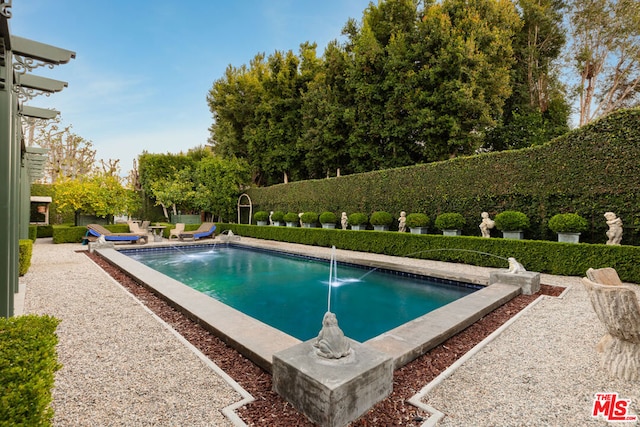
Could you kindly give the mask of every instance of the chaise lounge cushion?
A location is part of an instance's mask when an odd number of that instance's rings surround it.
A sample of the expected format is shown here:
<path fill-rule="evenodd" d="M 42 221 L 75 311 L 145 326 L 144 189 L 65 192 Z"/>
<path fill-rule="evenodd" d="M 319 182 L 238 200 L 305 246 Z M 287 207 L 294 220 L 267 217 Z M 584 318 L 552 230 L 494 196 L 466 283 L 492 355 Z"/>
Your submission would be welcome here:
<path fill-rule="evenodd" d="M 148 237 L 146 234 L 128 233 L 114 233 L 110 231 L 102 226 L 98 224 L 88 224 L 87 227 L 89 234 L 94 236 L 99 237 L 103 236 L 106 241 L 122 241 L 137 242 L 143 240 L 146 244 Z"/>
<path fill-rule="evenodd" d="M 194 231 L 188 231 L 182 232 L 179 236 L 180 240 L 184 240 L 186 238 L 191 238 L 195 240 L 202 238 L 209 237 L 213 237 L 214 232 L 216 228 L 215 224 L 211 222 L 202 223 L 198 229 Z"/>

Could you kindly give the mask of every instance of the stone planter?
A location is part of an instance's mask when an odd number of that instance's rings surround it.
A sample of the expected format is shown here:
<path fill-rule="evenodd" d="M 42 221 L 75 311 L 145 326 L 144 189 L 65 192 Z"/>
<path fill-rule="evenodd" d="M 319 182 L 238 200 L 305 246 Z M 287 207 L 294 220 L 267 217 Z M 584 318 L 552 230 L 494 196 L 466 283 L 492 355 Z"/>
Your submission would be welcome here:
<path fill-rule="evenodd" d="M 299 223 L 297 222 L 286 222 L 286 226 L 289 227 L 298 227 Z"/>
<path fill-rule="evenodd" d="M 387 231 L 389 230 L 389 226 L 387 225 L 373 225 L 374 230 L 377 231 Z"/>
<path fill-rule="evenodd" d="M 313 228 L 315 227 L 315 223 L 302 223 L 302 227 L 305 228 Z"/>
<path fill-rule="evenodd" d="M 462 234 L 461 230 L 454 229 L 450 229 L 448 230 L 442 230 L 444 236 L 459 236 Z"/>
<path fill-rule="evenodd" d="M 324 223 L 326 224 L 322 224 L 322 228 L 327 229 L 335 229 L 335 223 Z"/>
<path fill-rule="evenodd" d="M 579 243 L 579 240 L 581 233 L 580 233 L 559 232 L 558 235 L 558 242 L 569 243 Z"/>
<path fill-rule="evenodd" d="M 267 221 L 256 221 L 258 226 L 265 226 L 267 225 Z"/>
<path fill-rule="evenodd" d="M 351 229 L 354 230 L 366 230 L 366 225 L 351 225 Z"/>
<path fill-rule="evenodd" d="M 282 221 L 273 221 L 273 226 L 283 226 L 286 224 Z"/>
<path fill-rule="evenodd" d="M 427 227 L 410 227 L 409 229 L 411 234 L 427 234 Z"/>
<path fill-rule="evenodd" d="M 524 232 L 521 230 L 517 230 L 513 231 L 502 231 L 503 237 L 503 238 L 508 239 L 514 239 L 519 240 L 524 238 Z"/>

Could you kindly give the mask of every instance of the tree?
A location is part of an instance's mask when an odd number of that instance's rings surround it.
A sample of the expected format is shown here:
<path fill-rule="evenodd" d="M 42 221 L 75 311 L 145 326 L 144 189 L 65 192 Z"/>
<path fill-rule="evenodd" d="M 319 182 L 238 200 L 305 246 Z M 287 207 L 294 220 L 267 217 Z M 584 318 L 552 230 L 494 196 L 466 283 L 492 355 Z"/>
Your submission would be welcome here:
<path fill-rule="evenodd" d="M 573 59 L 579 78 L 577 86 L 580 102 L 580 122 L 581 126 L 600 116 L 605 115 L 617 109 L 637 105 L 640 94 L 640 3 L 636 0 L 572 0 L 570 15 Z"/>
<path fill-rule="evenodd" d="M 137 208 L 137 198 L 132 190 L 127 189 L 122 186 L 118 177 L 111 175 L 98 173 L 77 178 L 61 177 L 54 183 L 54 195 L 58 211 L 63 212 L 69 210 L 75 213 L 79 212 L 100 217 L 107 217 L 130 212 Z"/>
<path fill-rule="evenodd" d="M 71 126 L 62 128 L 57 124 L 53 123 L 48 128 L 40 129 L 35 142 L 41 147 L 49 150 L 45 170 L 46 180 L 51 183 L 55 182 L 58 177 L 77 178 L 89 174 L 93 171 L 94 167 L 96 152 L 91 141 L 86 140 L 80 136 L 71 132 Z"/>
<path fill-rule="evenodd" d="M 237 201 L 241 191 L 250 180 L 248 164 L 244 161 L 236 159 L 223 159 L 218 156 L 210 156 L 201 159 L 194 170 L 194 183 L 195 187 L 194 198 L 194 205 L 206 212 L 210 212 L 214 218 L 217 217 L 221 220 L 231 220 L 234 216 Z"/>
<path fill-rule="evenodd" d="M 567 9 L 564 0 L 518 0 L 517 3 L 523 25 L 521 30 L 516 33 L 513 44 L 515 63 L 511 76 L 512 94 L 505 102 L 503 114 L 496 127 L 488 132 L 485 148 L 496 151 L 508 149 L 514 149 L 541 144 L 568 131 L 568 120 L 570 113 L 570 107 L 566 99 L 565 90 L 559 79 L 559 60 L 566 38 L 563 23 L 563 13 Z"/>

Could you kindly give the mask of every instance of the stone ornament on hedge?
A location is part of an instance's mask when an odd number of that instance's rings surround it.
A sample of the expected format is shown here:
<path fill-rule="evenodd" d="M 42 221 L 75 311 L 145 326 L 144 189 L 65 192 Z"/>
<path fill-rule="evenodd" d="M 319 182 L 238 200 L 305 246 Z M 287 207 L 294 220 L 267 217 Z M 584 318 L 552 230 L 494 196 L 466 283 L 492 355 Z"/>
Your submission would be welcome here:
<path fill-rule="evenodd" d="M 606 222 L 609 228 L 606 234 L 608 238 L 607 245 L 620 245 L 622 237 L 623 231 L 623 224 L 621 218 L 617 217 L 615 213 L 611 212 L 607 212 L 603 215 L 606 219 Z"/>

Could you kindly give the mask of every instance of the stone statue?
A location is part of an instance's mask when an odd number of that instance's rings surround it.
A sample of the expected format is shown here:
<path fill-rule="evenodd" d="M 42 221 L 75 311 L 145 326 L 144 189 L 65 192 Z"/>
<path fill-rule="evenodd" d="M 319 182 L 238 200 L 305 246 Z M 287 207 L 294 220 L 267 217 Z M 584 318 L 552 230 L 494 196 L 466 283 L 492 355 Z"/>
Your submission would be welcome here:
<path fill-rule="evenodd" d="M 337 319 L 335 314 L 331 312 L 326 312 L 322 322 L 323 326 L 314 344 L 317 355 L 329 359 L 338 359 L 349 355 L 351 351 L 349 340 L 345 336 L 342 330 L 339 328 Z"/>
<path fill-rule="evenodd" d="M 609 229 L 606 233 L 608 240 L 606 243 L 608 245 L 620 245 L 622 237 L 623 231 L 623 224 L 621 219 L 617 217 L 615 213 L 611 212 L 607 212 L 603 215 L 606 218 L 606 222 L 609 227 Z"/>
<path fill-rule="evenodd" d="M 268 216 L 269 225 L 273 225 L 272 214 L 273 216 L 274 211 L 270 211 L 269 218 Z"/>
<path fill-rule="evenodd" d="M 638 381 L 640 377 L 640 306 L 635 292 L 633 288 L 623 284 L 619 278 L 615 269 L 608 267 L 595 270 L 591 268 L 587 270 L 587 277 L 582 279 L 596 314 L 605 327 L 606 333 L 596 345 L 596 350 L 600 357 L 600 365 L 613 377 L 629 381 Z"/>
<path fill-rule="evenodd" d="M 526 271 L 522 264 L 518 262 L 515 258 L 511 257 L 508 258 L 509 267 L 507 272 L 509 273 L 516 274 L 525 273 Z"/>
<path fill-rule="evenodd" d="M 405 232 L 406 230 L 406 213 L 405 211 L 401 211 L 400 216 L 399 220 L 398 218 L 399 223 L 398 227 L 399 227 L 398 231 L 401 232 Z"/>
<path fill-rule="evenodd" d="M 303 225 L 302 219 L 303 213 L 299 213 L 298 215 L 299 219 L 300 227 L 304 226 Z"/>
<path fill-rule="evenodd" d="M 482 217 L 482 221 L 479 227 L 481 231 L 482 237 L 488 238 L 492 237 L 490 235 L 490 230 L 494 228 L 495 222 L 490 218 L 488 213 L 486 212 L 482 212 L 481 217 Z"/>
<path fill-rule="evenodd" d="M 341 226 L 343 230 L 346 230 L 348 225 L 348 218 L 346 212 L 342 212 L 341 217 Z"/>

